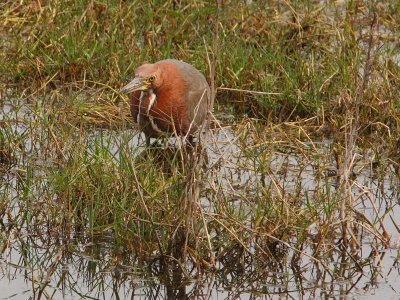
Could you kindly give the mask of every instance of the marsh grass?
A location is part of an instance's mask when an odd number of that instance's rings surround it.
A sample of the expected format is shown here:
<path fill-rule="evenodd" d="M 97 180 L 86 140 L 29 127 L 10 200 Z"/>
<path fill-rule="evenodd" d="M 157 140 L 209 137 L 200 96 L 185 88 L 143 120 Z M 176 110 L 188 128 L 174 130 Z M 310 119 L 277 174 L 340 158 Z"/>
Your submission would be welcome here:
<path fill-rule="evenodd" d="M 250 270 L 274 269 L 273 265 L 286 260 L 290 252 L 295 266 L 307 259 L 322 267 L 318 270 L 330 278 L 351 278 L 354 271 L 371 267 L 371 261 L 357 261 L 347 269 L 338 269 L 331 263 L 348 248 L 340 241 L 343 236 L 340 214 L 345 193 L 341 186 L 343 178 L 334 159 L 336 142 L 318 144 L 309 132 L 318 131 L 313 120 L 265 126 L 262 122 L 248 120 L 229 127 L 218 127 L 209 133 L 208 143 L 196 151 L 170 144 L 143 147 L 144 141 L 130 125 L 121 120 L 121 128 L 92 128 L 89 122 L 73 122 L 65 116 L 64 106 L 58 106 L 50 102 L 37 102 L 28 112 L 21 112 L 25 123 L 12 134 L 22 147 L 14 148 L 15 163 L 9 164 L 10 170 L 4 178 L 1 193 L 2 226 L 5 230 L 3 249 L 7 252 L 12 239 L 25 240 L 24 236 L 41 236 L 45 247 L 50 247 L 55 254 L 37 259 L 33 254 L 22 258 L 27 268 L 33 271 L 38 291 L 47 291 L 45 276 L 63 281 L 57 270 L 49 267 L 69 260 L 67 253 L 76 253 L 75 247 L 82 247 L 88 251 L 98 236 L 110 236 L 114 260 L 110 260 L 104 268 L 120 268 L 120 264 L 129 265 L 134 261 L 143 266 L 149 265 L 152 273 L 160 276 L 165 285 L 184 281 L 208 270 L 223 270 L 219 280 L 228 280 L 224 276 L 234 276 Z M 356 195 L 351 207 L 345 206 L 345 212 L 354 211 L 353 225 L 358 233 L 357 240 L 366 239 L 364 231 L 372 233 L 367 239 L 379 248 L 390 242 L 384 227 L 397 221 L 384 216 L 385 224 L 382 228 L 380 210 L 370 216 L 357 209 L 369 206 L 368 194 L 358 194 L 356 185 L 350 182 L 352 195 Z M 363 189 L 374 191 L 363 182 L 372 161 L 363 159 L 357 154 L 352 180 L 357 178 Z M 389 203 L 388 217 L 395 206 L 390 195 L 380 195 L 373 201 Z M 100 285 L 102 279 L 90 266 L 83 264 L 84 275 L 93 276 Z M 390 160 L 380 158 L 382 174 L 391 173 Z M 12 124 L 19 116 L 12 111 L 3 114 L 5 123 Z M 397 191 L 395 179 L 392 191 Z M 170 269 L 176 275 L 167 276 Z M 388 175 L 381 175 L 384 183 Z M 333 170 L 334 177 L 326 176 Z"/>
<path fill-rule="evenodd" d="M 2 253 L 10 253 L 16 240 L 20 244 L 22 265 L 31 271 L 36 299 L 48 290 L 48 279 L 58 272 L 57 263 L 69 261 L 81 246 L 89 252 L 100 236 L 108 236 L 113 246 L 106 270 L 122 265 L 147 267 L 167 285 L 213 271 L 225 285 L 248 286 L 236 276 L 247 273 L 250 282 L 258 273 L 272 285 L 279 281 L 279 277 L 268 278 L 265 269 L 286 273 L 289 263 L 294 273 L 306 267 L 318 274 L 315 282 L 349 280 L 343 295 L 353 289 L 353 278 L 368 268 L 376 275 L 374 260 L 380 251 L 394 245 L 391 235 L 400 230 L 395 215 L 398 194 L 399 88 L 398 48 L 394 43 L 398 26 L 398 11 L 394 2 L 350 1 L 345 2 L 281 1 L 225 2 L 218 5 L 204 1 L 153 1 L 143 2 L 69 0 L 51 1 L 4 2 L 1 7 L 0 71 L 1 75 L 0 164 L 1 180 L 0 201 Z M 133 73 L 134 68 L 144 61 L 155 61 L 170 56 L 192 63 L 211 78 L 216 95 L 215 114 L 211 116 L 212 126 L 202 145 L 191 149 L 175 139 L 147 147 L 130 120 L 128 101 L 115 92 Z M 39 241 L 37 247 L 52 249 L 47 255 L 31 254 L 28 245 Z M 89 264 L 81 267 L 101 286 L 101 275 Z M 361 260 L 359 253 L 371 250 L 371 255 Z M 267 292 L 263 286 L 255 286 L 256 291 Z M 218 22 L 212 19 L 218 12 Z"/>

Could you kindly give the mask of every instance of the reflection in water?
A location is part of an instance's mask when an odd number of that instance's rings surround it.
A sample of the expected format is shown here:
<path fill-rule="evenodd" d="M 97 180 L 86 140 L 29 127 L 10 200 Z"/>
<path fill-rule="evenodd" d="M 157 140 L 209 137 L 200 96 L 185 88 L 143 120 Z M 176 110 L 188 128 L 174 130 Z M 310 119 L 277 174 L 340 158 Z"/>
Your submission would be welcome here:
<path fill-rule="evenodd" d="M 36 238 L 16 237 L 12 247 L 3 252 L 3 262 L 1 266 L 2 299 L 7 299 L 14 294 L 24 295 L 33 298 L 76 299 L 77 297 L 103 299 L 217 299 L 234 298 L 250 299 L 252 295 L 263 295 L 267 298 L 277 296 L 281 298 L 326 298 L 362 294 L 366 291 L 374 291 L 382 281 L 382 268 L 389 268 L 384 273 L 393 279 L 399 279 L 397 265 L 390 266 L 391 256 L 395 254 L 395 250 L 382 253 L 378 262 L 373 249 L 362 258 L 352 257 L 350 253 L 341 250 L 340 245 L 328 254 L 333 266 L 341 276 L 333 280 L 329 271 L 315 261 L 304 260 L 304 256 L 291 252 L 277 244 L 271 245 L 269 251 L 274 255 L 273 259 L 267 259 L 255 263 L 251 254 L 242 253 L 239 246 L 230 253 L 224 253 L 217 271 L 206 274 L 190 273 L 190 268 L 183 268 L 173 257 L 165 257 L 143 264 L 138 257 L 124 255 L 123 250 L 113 247 L 113 236 L 86 239 L 68 240 L 64 244 L 59 236 L 49 241 L 40 241 Z M 392 288 L 398 294 L 398 288 Z"/>

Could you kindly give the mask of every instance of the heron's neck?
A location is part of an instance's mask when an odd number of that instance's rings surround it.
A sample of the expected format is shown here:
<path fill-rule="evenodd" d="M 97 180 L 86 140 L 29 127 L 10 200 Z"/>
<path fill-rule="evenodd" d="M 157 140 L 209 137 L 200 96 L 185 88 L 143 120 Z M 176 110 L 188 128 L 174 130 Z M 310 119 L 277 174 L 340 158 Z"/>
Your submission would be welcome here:
<path fill-rule="evenodd" d="M 144 98 L 144 97 L 148 98 L 148 101 L 146 109 L 146 114 L 149 115 L 150 113 L 150 111 L 154 106 L 157 100 L 157 96 L 153 89 L 150 89 L 146 91 L 143 91 L 140 97 L 140 107 Z"/>

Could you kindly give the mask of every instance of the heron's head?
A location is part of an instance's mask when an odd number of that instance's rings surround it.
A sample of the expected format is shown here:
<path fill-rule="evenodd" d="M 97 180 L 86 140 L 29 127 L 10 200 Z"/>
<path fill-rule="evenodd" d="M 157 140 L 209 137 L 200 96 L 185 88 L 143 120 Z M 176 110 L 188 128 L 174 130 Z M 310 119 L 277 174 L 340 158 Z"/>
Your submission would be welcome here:
<path fill-rule="evenodd" d="M 131 81 L 120 90 L 119 93 L 130 93 L 134 91 L 145 91 L 151 89 L 156 89 L 161 86 L 163 81 L 161 75 L 162 73 L 159 65 L 154 64 L 144 64 L 140 66 L 135 70 L 135 78 Z"/>

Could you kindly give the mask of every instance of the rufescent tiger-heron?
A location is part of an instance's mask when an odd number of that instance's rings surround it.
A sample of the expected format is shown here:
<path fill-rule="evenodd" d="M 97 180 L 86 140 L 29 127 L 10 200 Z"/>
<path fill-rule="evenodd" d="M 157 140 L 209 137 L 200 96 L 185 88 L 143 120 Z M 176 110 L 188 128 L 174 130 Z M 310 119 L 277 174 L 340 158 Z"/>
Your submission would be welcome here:
<path fill-rule="evenodd" d="M 127 84 L 119 91 L 120 93 L 131 94 L 130 109 L 134 121 L 144 133 L 146 138 L 146 144 L 150 145 L 150 138 L 157 138 L 161 136 L 176 135 L 183 136 L 191 142 L 193 135 L 202 131 L 206 122 L 208 111 L 212 111 L 213 104 L 212 102 L 210 88 L 203 74 L 191 65 L 182 61 L 171 59 L 159 61 L 153 64 L 143 64 L 136 69 L 134 79 Z"/>

